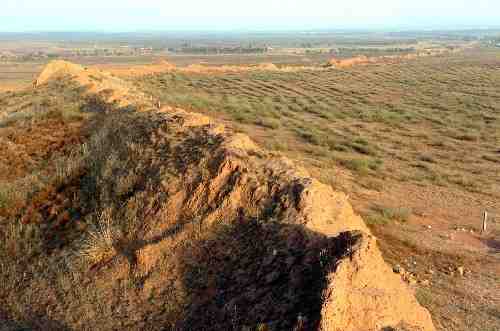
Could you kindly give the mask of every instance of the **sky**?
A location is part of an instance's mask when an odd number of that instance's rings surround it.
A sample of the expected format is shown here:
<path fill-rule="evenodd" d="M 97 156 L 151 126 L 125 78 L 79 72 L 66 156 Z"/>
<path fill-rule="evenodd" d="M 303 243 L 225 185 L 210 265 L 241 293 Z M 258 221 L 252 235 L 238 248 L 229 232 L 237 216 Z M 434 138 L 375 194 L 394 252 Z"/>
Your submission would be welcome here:
<path fill-rule="evenodd" d="M 326 29 L 396 29 L 481 28 L 500 26 L 500 0 L 308 0 L 83 0 L 78 1 L 66 0 L 1 0 L 0 9 L 0 32 L 49 31 L 85 31 L 108 32 L 158 31 L 177 30 L 303 30 Z"/>

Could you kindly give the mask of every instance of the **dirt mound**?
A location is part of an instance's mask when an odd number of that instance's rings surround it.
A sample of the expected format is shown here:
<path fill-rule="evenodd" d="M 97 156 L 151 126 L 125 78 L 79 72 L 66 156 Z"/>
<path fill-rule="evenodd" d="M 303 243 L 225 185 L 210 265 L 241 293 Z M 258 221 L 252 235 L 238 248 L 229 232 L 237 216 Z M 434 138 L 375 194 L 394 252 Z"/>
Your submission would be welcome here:
<path fill-rule="evenodd" d="M 80 205 L 64 222 L 71 223 L 74 217 L 85 221 L 89 230 L 83 232 L 84 244 L 69 241 L 49 252 L 55 266 L 50 279 L 59 279 L 62 268 L 68 268 L 74 283 L 66 281 L 54 289 L 54 281 L 42 283 L 42 292 L 55 293 L 56 300 L 41 303 L 50 319 L 76 329 L 221 330 L 283 330 L 374 331 L 391 330 L 403 325 L 425 331 L 434 329 L 429 313 L 417 303 L 411 291 L 381 258 L 375 239 L 361 218 L 354 213 L 345 194 L 338 192 L 312 178 L 305 169 L 298 168 L 289 160 L 261 149 L 245 135 L 237 134 L 204 116 L 169 107 L 145 112 L 108 112 L 96 121 L 93 135 L 77 157 L 71 161 L 71 169 L 77 169 L 62 186 L 71 187 L 67 205 Z M 79 84 L 93 84 L 88 93 L 118 88 L 109 95 L 122 95 L 128 103 L 136 100 L 124 83 L 105 73 L 89 71 L 65 62 L 56 62 L 48 66 L 39 79 L 39 85 L 61 74 L 72 75 Z M 76 250 L 78 254 L 67 254 L 68 249 Z M 7 316 L 13 310 L 5 306 Z M 36 297 L 30 305 L 37 307 Z"/>
<path fill-rule="evenodd" d="M 87 95 L 95 97 L 97 96 L 106 103 L 115 104 L 120 107 L 125 107 L 144 103 L 145 97 L 126 82 L 106 72 L 92 68 L 88 68 L 66 61 L 57 60 L 49 63 L 41 73 L 35 83 L 37 87 L 57 78 L 69 77 L 84 88 Z"/>
<path fill-rule="evenodd" d="M 421 52 L 412 53 L 400 55 L 401 54 L 369 57 L 362 55 L 350 58 L 342 59 L 332 58 L 326 65 L 327 67 L 344 68 L 360 65 L 375 64 L 379 63 L 384 64 L 396 63 L 402 60 L 414 60 L 423 57 L 436 56 L 448 53 L 450 51 L 446 49 L 434 49 Z"/>
<path fill-rule="evenodd" d="M 339 59 L 333 58 L 329 61 L 329 65 L 339 68 L 343 68 L 350 67 L 357 65 L 372 63 L 374 62 L 374 60 L 365 56 L 359 56 L 357 57 L 345 59 Z"/>
<path fill-rule="evenodd" d="M 306 70 L 313 71 L 318 71 L 325 70 L 325 67 L 313 66 L 278 66 L 272 63 L 266 63 L 247 65 L 222 65 L 220 66 L 210 65 L 204 62 L 191 64 L 185 67 L 178 67 L 171 63 L 165 60 L 161 60 L 152 64 L 142 65 L 97 65 L 92 68 L 109 72 L 119 77 L 137 77 L 169 72 L 212 74 L 235 73 L 259 71 L 297 72 Z"/>
<path fill-rule="evenodd" d="M 176 65 L 169 62 L 165 59 L 161 59 L 151 64 L 141 65 L 133 65 L 135 66 L 127 65 L 97 65 L 96 68 L 102 69 L 112 73 L 120 77 L 137 77 L 149 75 L 176 70 Z"/>
<path fill-rule="evenodd" d="M 276 64 L 271 63 L 263 63 L 256 66 L 261 70 L 266 70 L 275 71 L 280 69 L 275 65 Z"/>

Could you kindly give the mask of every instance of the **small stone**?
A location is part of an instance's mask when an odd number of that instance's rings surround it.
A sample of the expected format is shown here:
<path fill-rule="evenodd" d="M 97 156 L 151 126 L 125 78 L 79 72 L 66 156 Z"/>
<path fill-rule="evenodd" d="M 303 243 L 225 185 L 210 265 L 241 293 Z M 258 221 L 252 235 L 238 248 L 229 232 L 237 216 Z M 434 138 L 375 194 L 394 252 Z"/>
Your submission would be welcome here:
<path fill-rule="evenodd" d="M 464 275 L 464 267 L 461 266 L 457 268 L 457 271 L 459 275 L 463 277 Z"/>

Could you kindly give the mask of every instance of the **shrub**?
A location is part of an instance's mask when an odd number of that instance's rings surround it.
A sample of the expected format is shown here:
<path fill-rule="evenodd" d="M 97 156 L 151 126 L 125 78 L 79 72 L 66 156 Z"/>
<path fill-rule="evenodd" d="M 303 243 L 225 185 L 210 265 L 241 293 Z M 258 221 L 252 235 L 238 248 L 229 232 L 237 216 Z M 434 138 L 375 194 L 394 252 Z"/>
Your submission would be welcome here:
<path fill-rule="evenodd" d="M 365 174 L 369 172 L 369 170 L 368 161 L 364 159 L 350 159 L 348 160 L 342 160 L 341 163 L 342 165 L 351 170 L 361 174 Z"/>
<path fill-rule="evenodd" d="M 300 129 L 296 129 L 296 131 L 297 135 L 307 142 L 314 145 L 324 145 L 325 143 L 325 134 L 324 134 L 318 130 L 312 128 L 308 128 L 306 129 L 302 128 Z"/>
<path fill-rule="evenodd" d="M 463 141 L 474 142 L 478 141 L 479 137 L 477 135 L 467 134 L 457 134 L 453 136 L 454 139 Z"/>
<path fill-rule="evenodd" d="M 370 170 L 376 171 L 380 168 L 383 163 L 383 161 L 379 159 L 359 159 L 358 158 L 354 159 L 342 160 L 341 163 L 345 167 L 362 175 L 367 174 L 371 171 Z"/>
<path fill-rule="evenodd" d="M 372 214 L 364 217 L 365 222 L 369 225 L 385 225 L 389 223 L 389 219 L 386 218 L 379 214 Z"/>
<path fill-rule="evenodd" d="M 278 129 L 280 126 L 280 124 L 278 120 L 267 118 L 259 118 L 253 123 L 255 124 L 266 128 L 273 129 Z"/>
<path fill-rule="evenodd" d="M 353 149 L 355 151 L 361 154 L 376 156 L 376 152 L 374 148 L 369 145 L 368 144 L 367 142 L 363 144 L 361 144 L 355 141 L 354 143 L 349 144 L 349 147 Z"/>
<path fill-rule="evenodd" d="M 402 222 L 404 222 L 408 221 L 412 213 L 411 209 L 404 207 L 400 207 L 394 208 L 388 207 L 378 206 L 374 208 L 377 213 L 384 218 L 390 220 L 394 220 Z"/>
<path fill-rule="evenodd" d="M 436 160 L 430 156 L 428 155 L 421 155 L 419 158 L 421 161 L 431 163 L 436 163 Z"/>
<path fill-rule="evenodd" d="M 488 155 L 483 155 L 482 157 L 484 160 L 496 163 L 500 163 L 500 157 L 496 157 Z"/>
<path fill-rule="evenodd" d="M 362 186 L 370 190 L 379 191 L 379 192 L 383 191 L 384 187 L 383 182 L 378 180 L 372 179 L 368 179 L 362 182 L 361 183 Z"/>

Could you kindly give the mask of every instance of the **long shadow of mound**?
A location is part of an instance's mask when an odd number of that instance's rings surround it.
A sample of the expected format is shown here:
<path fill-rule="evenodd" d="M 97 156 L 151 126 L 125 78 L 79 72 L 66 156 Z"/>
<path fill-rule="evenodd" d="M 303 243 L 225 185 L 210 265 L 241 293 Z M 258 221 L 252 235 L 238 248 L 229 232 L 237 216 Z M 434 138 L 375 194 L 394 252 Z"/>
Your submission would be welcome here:
<path fill-rule="evenodd" d="M 343 233 L 336 238 L 331 238 L 306 230 L 301 226 L 271 222 L 265 223 L 252 219 L 241 219 L 230 225 L 220 225 L 210 237 L 195 243 L 183 253 L 184 269 L 182 273 L 184 287 L 189 295 L 191 304 L 186 313 L 181 329 L 186 330 L 252 330 L 260 326 L 267 330 L 317 330 L 323 303 L 323 291 L 327 288 L 327 275 L 335 269 L 336 262 L 350 253 L 352 248 L 359 239 L 360 234 L 352 233 Z"/>

